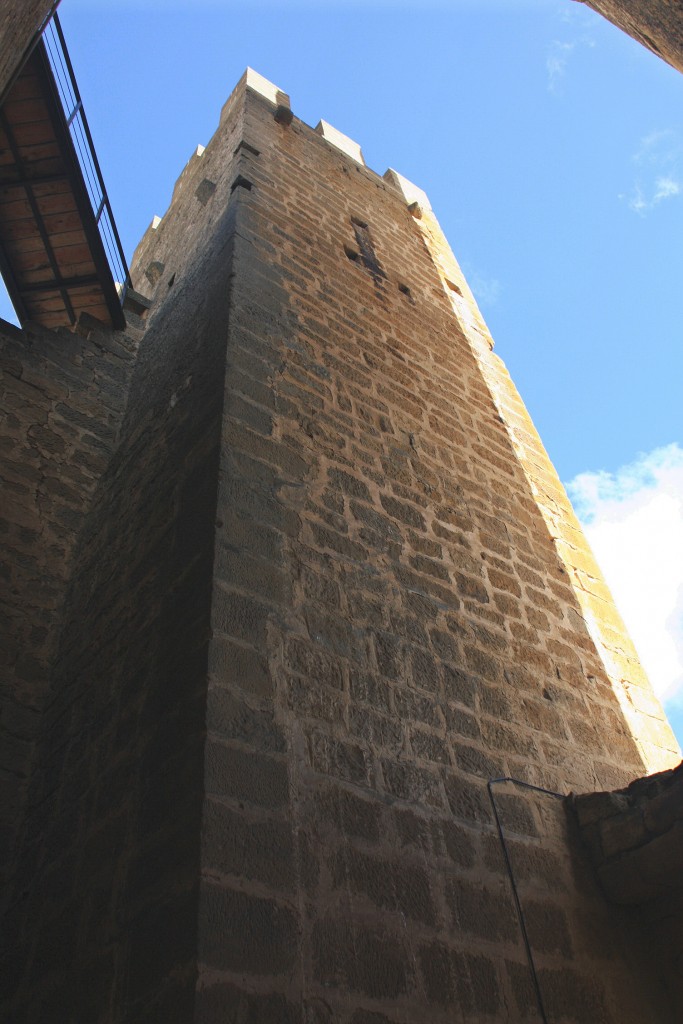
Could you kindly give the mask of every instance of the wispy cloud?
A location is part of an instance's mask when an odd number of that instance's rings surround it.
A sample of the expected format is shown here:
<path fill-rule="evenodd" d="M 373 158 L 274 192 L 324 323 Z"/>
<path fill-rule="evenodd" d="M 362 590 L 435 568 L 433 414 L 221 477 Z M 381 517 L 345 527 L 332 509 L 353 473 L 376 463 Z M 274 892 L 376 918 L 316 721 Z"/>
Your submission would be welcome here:
<path fill-rule="evenodd" d="M 498 303 L 501 293 L 501 286 L 498 279 L 491 277 L 486 277 L 476 270 L 468 268 L 466 272 L 467 281 L 478 303 L 484 308 L 493 306 Z"/>
<path fill-rule="evenodd" d="M 560 90 L 560 85 L 566 74 L 570 56 L 575 48 L 575 42 L 563 42 L 556 40 L 550 46 L 546 59 L 547 84 L 549 92 L 557 94 Z"/>
<path fill-rule="evenodd" d="M 643 137 L 640 141 L 637 149 L 634 153 L 632 158 L 635 163 L 641 165 L 650 165 L 659 166 L 663 163 L 669 163 L 677 160 L 680 154 L 681 148 L 680 139 L 677 132 L 671 129 L 656 130 Z"/>
<path fill-rule="evenodd" d="M 498 303 L 500 296 L 500 282 L 496 279 L 486 279 L 476 275 L 470 283 L 473 292 L 478 301 L 484 306 L 492 306 Z"/>
<path fill-rule="evenodd" d="M 565 11 L 560 13 L 560 19 L 574 29 L 571 39 L 555 39 L 548 45 L 545 64 L 547 79 L 547 88 L 550 93 L 557 95 L 561 94 L 564 81 L 571 61 L 579 50 L 584 48 L 593 49 L 597 45 L 592 33 L 581 30 L 581 25 L 576 23 L 576 20 Z M 563 28 L 563 32 L 568 30 Z"/>
<path fill-rule="evenodd" d="M 632 157 L 632 161 L 636 166 L 636 178 L 630 189 L 618 197 L 627 203 L 628 208 L 640 216 L 644 216 L 665 200 L 679 195 L 683 190 L 683 184 L 680 168 L 683 149 L 678 132 L 668 129 L 651 132 L 642 138 Z"/>
<path fill-rule="evenodd" d="M 566 486 L 594 551 L 655 690 L 672 707 L 683 700 L 683 448 L 675 443 L 639 456 L 636 460 L 613 473 L 589 472 L 579 474 Z"/>

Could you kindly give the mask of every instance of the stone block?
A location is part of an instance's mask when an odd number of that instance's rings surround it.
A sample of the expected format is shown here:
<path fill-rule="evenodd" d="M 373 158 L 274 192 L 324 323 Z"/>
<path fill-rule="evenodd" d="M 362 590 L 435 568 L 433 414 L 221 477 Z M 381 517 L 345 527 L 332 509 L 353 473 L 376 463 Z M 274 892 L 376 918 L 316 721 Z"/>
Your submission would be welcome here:
<path fill-rule="evenodd" d="M 474 708 L 479 685 L 478 680 L 465 672 L 461 668 L 448 665 L 443 665 L 443 671 L 444 689 L 446 697 L 470 708 Z"/>
<path fill-rule="evenodd" d="M 528 935 L 532 948 L 540 953 L 551 953 L 558 954 L 568 960 L 574 956 L 567 917 L 563 909 L 549 900 L 545 901 L 526 899 L 523 904 L 523 912 Z"/>
<path fill-rule="evenodd" d="M 642 844 L 649 838 L 645 824 L 642 809 L 634 808 L 624 813 L 610 817 L 600 822 L 600 839 L 603 856 L 608 859 Z"/>
<path fill-rule="evenodd" d="M 363 741 L 374 749 L 380 749 L 393 754 L 399 754 L 405 745 L 405 733 L 403 724 L 394 717 L 390 717 L 378 714 L 370 708 L 352 706 L 349 710 L 348 717 L 349 732 L 355 738 Z"/>
<path fill-rule="evenodd" d="M 654 834 L 660 834 L 666 831 L 676 823 L 683 820 L 683 779 L 679 778 L 676 782 L 646 802 L 643 806 L 643 820 L 648 831 Z"/>
<path fill-rule="evenodd" d="M 424 210 L 431 211 L 431 205 L 429 199 L 424 191 L 394 170 L 390 168 L 384 173 L 384 179 L 395 187 L 402 195 L 408 205 L 416 203 Z"/>
<path fill-rule="evenodd" d="M 287 802 L 289 792 L 287 766 L 284 762 L 259 754 L 227 746 L 218 742 L 208 741 L 206 751 L 206 790 L 209 795 L 243 802 L 275 810 L 283 807 Z"/>
<path fill-rule="evenodd" d="M 471 936 L 476 936 L 492 941 L 510 941 L 515 939 L 519 926 L 510 893 L 502 883 L 492 887 L 485 887 L 478 883 L 463 878 L 449 881 L 446 887 L 446 899 L 451 911 L 454 928 Z"/>
<path fill-rule="evenodd" d="M 340 662 L 316 644 L 301 637 L 294 636 L 289 638 L 285 642 L 285 662 L 292 671 L 301 675 L 312 685 L 319 683 L 333 689 L 341 690 L 343 683 Z"/>
<path fill-rule="evenodd" d="M 303 1024 L 300 1007 L 290 1002 L 280 993 L 262 993 L 246 991 L 231 983 L 206 979 L 201 979 L 195 1001 L 195 1015 L 204 1024 L 226 1024 L 230 1022 L 245 1021 L 251 1024 Z"/>
<path fill-rule="evenodd" d="M 370 927 L 362 927 L 343 920 L 329 917 L 317 921 L 313 928 L 312 941 L 314 974 L 317 981 L 326 987 L 338 989 L 342 992 L 359 992 L 375 999 L 394 999 L 410 991 L 414 984 L 410 957 L 401 939 L 389 933 Z"/>
<path fill-rule="evenodd" d="M 360 164 L 364 165 L 365 163 L 360 146 L 353 140 L 336 129 L 326 121 L 321 120 L 316 127 L 316 131 L 331 144 Z"/>
<path fill-rule="evenodd" d="M 263 883 L 276 891 L 291 892 L 295 879 L 294 849 L 291 826 L 284 821 L 259 819 L 231 809 L 210 798 L 205 803 L 202 827 L 202 862 L 207 870 L 225 875 L 229 874 Z"/>
<path fill-rule="evenodd" d="M 443 797 L 440 779 L 436 772 L 425 769 L 408 762 L 391 761 L 386 759 L 381 762 L 385 786 L 388 792 L 394 796 L 407 801 L 420 804 L 425 803 L 432 807 L 443 808 Z"/>
<path fill-rule="evenodd" d="M 339 615 L 335 617 L 325 614 L 318 609 L 310 606 L 305 609 L 305 617 L 309 635 L 314 642 L 323 648 L 327 648 L 330 655 L 348 658 L 363 666 L 367 661 L 367 654 L 364 633 Z"/>
<path fill-rule="evenodd" d="M 439 848 L 438 852 L 449 859 L 451 863 L 460 867 L 469 868 L 473 867 L 476 861 L 476 848 L 471 834 L 468 829 L 448 819 L 433 824 L 436 845 L 436 837 L 438 837 Z"/>
<path fill-rule="evenodd" d="M 607 1022 L 611 1019 L 606 1006 L 605 994 L 601 980 L 597 977 L 579 971 L 571 967 L 556 969 L 540 969 L 538 976 L 546 1010 L 550 1018 L 565 1019 L 577 1021 Z"/>
<path fill-rule="evenodd" d="M 631 803 L 625 793 L 598 792 L 574 795 L 572 799 L 572 805 L 577 815 L 579 825 L 583 827 L 601 821 L 606 818 L 628 811 Z"/>
<path fill-rule="evenodd" d="M 206 722 L 208 732 L 224 740 L 235 740 L 263 753 L 284 753 L 287 748 L 286 738 L 281 727 L 275 722 L 272 710 L 253 707 L 229 689 L 221 686 L 210 686 L 207 697 Z"/>
<path fill-rule="evenodd" d="M 222 637 L 212 637 L 209 648 L 209 671 L 213 679 L 220 685 L 233 685 L 258 697 L 268 697 L 272 694 L 273 686 L 267 663 L 264 657 L 252 648 Z"/>
<path fill-rule="evenodd" d="M 495 1014 L 500 1004 L 500 991 L 494 963 L 485 956 L 466 953 L 446 946 L 438 941 L 420 947 L 419 962 L 426 993 L 429 1002 L 447 1010 L 457 1005 L 462 1013 L 471 1016 L 475 1014 Z"/>
<path fill-rule="evenodd" d="M 367 752 L 357 745 L 341 741 L 321 732 L 312 732 L 308 740 L 309 759 L 311 767 L 316 771 L 362 786 L 370 786 L 373 774 L 371 760 Z"/>
<path fill-rule="evenodd" d="M 287 974 L 293 969 L 298 957 L 298 918 L 289 907 L 247 892 L 224 888 L 204 880 L 200 890 L 200 916 L 199 957 L 200 963 L 211 969 L 266 976 Z"/>
<path fill-rule="evenodd" d="M 448 804 L 456 820 L 468 823 L 476 823 L 487 824 L 492 821 L 492 815 L 491 806 L 485 786 L 473 783 L 472 779 L 453 774 L 446 777 L 444 783 Z"/>
<path fill-rule="evenodd" d="M 609 899 L 618 904 L 642 904 L 668 894 L 674 896 L 680 889 L 680 870 L 683 863 L 683 823 L 678 822 L 667 831 L 644 844 L 598 866 L 598 875 L 603 888 Z"/>
<path fill-rule="evenodd" d="M 395 861 L 373 857 L 347 846 L 336 853 L 332 861 L 331 868 L 334 885 L 338 888 L 346 889 L 366 898 L 380 908 L 399 913 L 404 917 L 427 924 L 434 924 L 434 909 L 427 875 L 422 867 L 412 864 L 401 864 Z"/>
<path fill-rule="evenodd" d="M 451 758 L 448 746 L 445 741 L 438 736 L 424 730 L 412 729 L 410 736 L 411 747 L 414 754 L 418 759 L 438 764 L 451 765 Z"/>
<path fill-rule="evenodd" d="M 266 626 L 270 612 L 267 606 L 253 598 L 219 586 L 215 588 L 213 609 L 214 628 L 230 637 L 249 642 L 257 646 L 261 646 L 265 637 Z"/>
<path fill-rule="evenodd" d="M 421 512 L 409 504 L 387 495 L 380 495 L 380 500 L 383 507 L 389 516 L 401 522 L 414 528 L 423 530 L 426 528 L 424 518 Z"/>
<path fill-rule="evenodd" d="M 355 703 L 361 702 L 371 706 L 378 711 L 390 714 L 393 710 L 392 697 L 392 686 L 368 673 L 352 668 L 349 674 L 351 699 Z"/>

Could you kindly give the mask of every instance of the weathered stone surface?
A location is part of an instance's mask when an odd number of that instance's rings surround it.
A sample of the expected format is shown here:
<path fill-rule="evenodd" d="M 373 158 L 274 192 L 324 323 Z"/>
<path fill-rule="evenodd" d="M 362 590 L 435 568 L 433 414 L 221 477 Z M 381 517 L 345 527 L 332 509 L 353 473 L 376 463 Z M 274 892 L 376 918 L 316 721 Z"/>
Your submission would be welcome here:
<path fill-rule="evenodd" d="M 3 0 L 0 16 L 0 37 L 2 41 L 0 48 L 0 95 L 4 91 L 29 45 L 53 6 L 53 0 Z"/>
<path fill-rule="evenodd" d="M 630 920 L 630 928 L 640 930 L 660 961 L 660 968 L 676 1012 L 683 1010 L 683 988 L 680 983 L 680 966 L 683 961 L 683 929 L 670 926 L 670 922 L 680 920 L 674 909 L 683 903 L 683 763 L 678 768 L 634 781 L 627 789 L 619 792 L 575 796 L 572 801 L 584 842 L 591 854 L 602 889 L 610 901 L 621 906 L 638 908 L 638 917 Z"/>
<path fill-rule="evenodd" d="M 315 923 L 312 935 L 314 954 L 314 977 L 324 985 L 359 992 L 375 999 L 387 998 L 394 999 L 414 986 L 412 966 L 403 943 L 388 935 L 341 920 L 325 919 Z"/>
<path fill-rule="evenodd" d="M 211 968 L 224 969 L 256 975 L 276 975 L 291 972 L 297 953 L 297 919 L 291 910 L 261 897 L 204 883 L 200 900 L 200 911 L 202 923 L 199 951 L 200 962 Z"/>
<path fill-rule="evenodd" d="M 654 0 L 645 6 L 636 0 L 581 0 L 607 18 L 638 41 L 679 70 L 683 72 L 683 14 L 676 0 Z"/>

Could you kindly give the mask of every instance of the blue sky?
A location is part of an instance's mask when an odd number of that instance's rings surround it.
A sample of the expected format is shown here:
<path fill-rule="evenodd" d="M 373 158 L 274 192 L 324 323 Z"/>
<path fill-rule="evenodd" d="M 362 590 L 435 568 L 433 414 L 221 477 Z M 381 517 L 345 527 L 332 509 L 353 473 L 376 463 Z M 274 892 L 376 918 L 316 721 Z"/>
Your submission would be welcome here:
<path fill-rule="evenodd" d="M 368 165 L 381 174 L 390 166 L 424 188 L 479 301 L 488 325 L 552 457 L 586 522 L 598 558 L 612 566 L 610 581 L 621 606 L 645 631 L 637 642 L 653 680 L 683 737 L 683 453 L 680 407 L 683 335 L 680 240 L 683 235 L 683 77 L 574 0 L 317 0 L 253 0 L 237 3 L 230 0 L 64 0 L 59 9 L 124 246 L 129 255 L 154 214 L 164 214 L 176 176 L 198 143 L 206 144 L 216 127 L 221 106 L 248 63 L 291 95 L 293 112 L 313 126 L 322 117 L 361 144 Z"/>

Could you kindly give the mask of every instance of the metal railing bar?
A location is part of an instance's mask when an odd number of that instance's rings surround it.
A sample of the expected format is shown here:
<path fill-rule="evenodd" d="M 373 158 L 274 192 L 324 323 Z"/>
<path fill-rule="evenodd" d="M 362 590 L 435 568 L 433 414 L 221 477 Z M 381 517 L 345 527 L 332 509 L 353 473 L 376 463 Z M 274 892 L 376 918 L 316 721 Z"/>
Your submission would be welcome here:
<path fill-rule="evenodd" d="M 67 127 L 70 127 L 74 119 L 82 108 L 82 103 L 79 101 L 73 109 L 67 121 Z"/>
<path fill-rule="evenodd" d="M 67 72 L 60 54 L 58 41 L 56 37 L 53 24 L 50 24 L 45 35 L 45 44 L 56 81 L 60 98 L 65 108 L 71 107 L 78 102 L 70 86 Z"/>
<path fill-rule="evenodd" d="M 44 31 L 44 41 L 49 64 L 52 70 L 67 129 L 71 137 L 107 260 L 115 277 L 120 277 L 123 288 L 121 301 L 129 282 L 129 273 L 120 237 L 117 229 L 73 67 L 59 19 L 55 10 Z"/>
<path fill-rule="evenodd" d="M 88 148 L 87 141 L 82 130 L 81 118 L 79 118 L 76 123 L 72 136 L 77 147 L 83 166 L 82 168 L 87 179 L 87 184 L 89 193 L 94 210 L 95 209 L 99 198 L 103 192 L 103 188 L 101 184 L 97 179 Z"/>
<path fill-rule="evenodd" d="M 564 800 L 566 795 L 508 776 L 490 779 L 487 783 L 487 787 L 505 863 L 511 886 L 531 978 L 537 1004 L 543 1024 L 549 1024 L 546 1012 L 537 971 L 520 899 L 515 879 L 511 860 L 493 791 L 493 786 L 504 783 L 508 783 L 558 799 Z"/>

